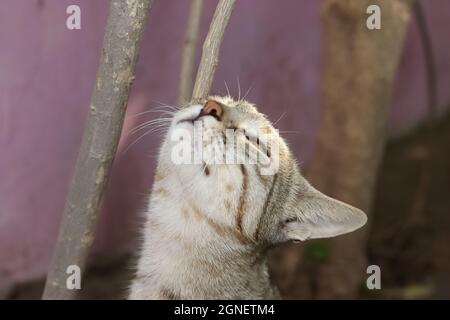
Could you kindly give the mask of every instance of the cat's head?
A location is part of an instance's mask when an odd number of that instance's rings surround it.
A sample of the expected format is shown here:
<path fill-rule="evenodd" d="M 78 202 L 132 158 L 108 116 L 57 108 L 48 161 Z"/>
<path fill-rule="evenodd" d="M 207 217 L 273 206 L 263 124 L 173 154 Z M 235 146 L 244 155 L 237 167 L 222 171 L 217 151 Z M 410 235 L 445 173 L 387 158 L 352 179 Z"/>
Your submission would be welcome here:
<path fill-rule="evenodd" d="M 217 237 L 228 237 L 244 243 L 261 245 L 270 245 L 291 240 L 302 240 L 332 237 L 354 231 L 366 223 L 366 216 L 361 210 L 326 196 L 311 186 L 301 174 L 298 165 L 286 143 L 264 114 L 260 113 L 254 105 L 242 100 L 236 101 L 229 97 L 212 96 L 202 105 L 191 105 L 176 112 L 172 121 L 160 153 L 159 168 L 174 181 L 182 197 L 192 204 L 187 210 L 193 210 L 195 215 L 204 217 L 198 221 L 208 222 L 217 232 Z"/>

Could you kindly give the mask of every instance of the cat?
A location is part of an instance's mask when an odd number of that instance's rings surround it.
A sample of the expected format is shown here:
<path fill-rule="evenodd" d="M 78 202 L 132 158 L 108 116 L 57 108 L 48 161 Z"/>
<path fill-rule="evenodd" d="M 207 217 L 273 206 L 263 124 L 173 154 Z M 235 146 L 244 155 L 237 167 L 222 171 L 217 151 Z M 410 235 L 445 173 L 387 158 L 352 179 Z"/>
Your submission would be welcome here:
<path fill-rule="evenodd" d="M 272 247 L 283 242 L 332 237 L 356 230 L 366 224 L 366 215 L 360 210 L 324 195 L 312 187 L 301 174 L 298 165 L 286 143 L 268 119 L 252 104 L 243 100 L 235 100 L 230 97 L 210 96 L 203 105 L 193 104 L 175 112 L 159 152 L 158 162 L 148 209 L 145 214 L 146 222 L 142 230 L 143 240 L 135 277 L 130 288 L 129 299 L 279 299 L 280 295 L 277 288 L 271 283 L 266 260 L 267 251 Z M 245 146 L 244 151 L 236 153 L 236 158 L 242 159 L 251 150 L 265 161 L 265 166 L 260 163 L 215 163 L 206 157 L 213 147 L 217 150 L 231 144 L 226 133 L 235 132 L 235 147 L 238 141 Z M 197 163 L 174 163 L 174 152 L 181 140 L 193 151 L 202 146 L 205 156 Z M 196 124 L 201 124 L 203 140 L 199 143 L 185 136 L 173 137 L 177 130 L 195 136 Z M 270 134 L 271 146 L 249 133 L 258 131 Z M 262 174 L 273 162 L 278 162 L 273 172 Z"/>

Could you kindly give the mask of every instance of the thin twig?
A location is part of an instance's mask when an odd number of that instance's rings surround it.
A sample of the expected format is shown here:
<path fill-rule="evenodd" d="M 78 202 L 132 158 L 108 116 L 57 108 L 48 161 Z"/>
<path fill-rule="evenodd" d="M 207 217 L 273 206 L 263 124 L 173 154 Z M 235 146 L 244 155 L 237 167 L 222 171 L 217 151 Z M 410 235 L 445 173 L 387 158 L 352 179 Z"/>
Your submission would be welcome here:
<path fill-rule="evenodd" d="M 180 91 L 177 105 L 181 106 L 190 101 L 193 87 L 195 58 L 196 54 L 196 49 L 198 42 L 200 25 L 204 0 L 192 0 L 189 18 L 183 48 L 179 90 Z"/>
<path fill-rule="evenodd" d="M 235 0 L 220 0 L 216 8 L 210 27 L 203 46 L 202 55 L 194 86 L 192 97 L 192 102 L 201 102 L 206 98 L 210 91 L 218 63 L 220 47 L 223 39 L 224 32 L 226 28 L 235 4 Z"/>

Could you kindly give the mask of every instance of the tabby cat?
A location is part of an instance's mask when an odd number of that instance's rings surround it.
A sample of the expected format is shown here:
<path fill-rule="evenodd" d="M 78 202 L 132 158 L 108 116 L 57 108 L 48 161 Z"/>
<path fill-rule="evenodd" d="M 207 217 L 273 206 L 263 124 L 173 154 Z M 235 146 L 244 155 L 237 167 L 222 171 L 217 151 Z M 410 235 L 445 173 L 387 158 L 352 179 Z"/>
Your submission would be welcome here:
<path fill-rule="evenodd" d="M 129 299 L 266 299 L 279 298 L 278 289 L 271 284 L 266 261 L 267 250 L 282 242 L 332 237 L 357 230 L 366 223 L 366 215 L 360 210 L 325 195 L 313 188 L 301 174 L 298 165 L 286 143 L 268 119 L 249 102 L 226 97 L 212 96 L 202 105 L 194 104 L 175 112 L 160 150 L 157 168 L 148 208 L 145 214 L 146 222 L 142 230 L 143 242 L 138 262 L 136 276 L 131 286 Z M 234 150 L 235 161 L 217 161 L 217 153 L 224 155 L 228 149 Z M 184 144 L 191 162 L 180 162 L 178 158 L 181 148 L 180 142 Z M 251 153 L 256 154 L 261 161 L 241 161 Z M 202 152 L 197 162 L 191 156 L 202 148 Z M 257 134 L 262 132 L 271 138 L 263 140 Z M 197 127 L 202 129 L 202 136 L 196 135 Z M 245 148 L 234 148 L 240 144 Z"/>

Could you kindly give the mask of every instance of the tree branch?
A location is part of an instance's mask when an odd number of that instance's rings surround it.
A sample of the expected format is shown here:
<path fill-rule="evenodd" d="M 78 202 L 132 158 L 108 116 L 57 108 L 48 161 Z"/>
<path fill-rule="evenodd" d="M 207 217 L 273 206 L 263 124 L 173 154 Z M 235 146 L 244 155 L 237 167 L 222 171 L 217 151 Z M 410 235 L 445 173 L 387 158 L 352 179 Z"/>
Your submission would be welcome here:
<path fill-rule="evenodd" d="M 178 105 L 181 106 L 190 101 L 193 88 L 195 57 L 196 49 L 198 42 L 200 25 L 204 0 L 192 0 L 189 19 L 188 22 L 187 29 L 184 41 L 184 46 L 182 56 L 182 61 L 180 79 Z"/>
<path fill-rule="evenodd" d="M 207 36 L 203 45 L 202 55 L 194 86 L 192 97 L 192 101 L 198 103 L 203 101 L 207 96 L 212 86 L 213 81 L 218 62 L 220 48 L 223 38 L 224 32 L 226 28 L 235 4 L 235 0 L 220 0 L 216 8 Z"/>
<path fill-rule="evenodd" d="M 77 291 L 66 289 L 66 270 L 69 265 L 78 265 L 83 271 L 94 237 L 94 232 L 102 198 L 116 151 L 121 132 L 131 85 L 134 79 L 134 73 L 141 41 L 152 0 L 112 0 L 106 29 L 96 83 L 91 101 L 87 123 L 72 182 L 68 195 L 54 255 L 44 292 L 43 299 L 73 299 Z"/>

